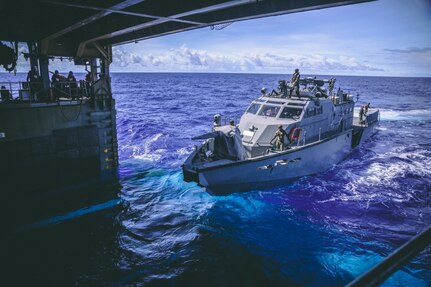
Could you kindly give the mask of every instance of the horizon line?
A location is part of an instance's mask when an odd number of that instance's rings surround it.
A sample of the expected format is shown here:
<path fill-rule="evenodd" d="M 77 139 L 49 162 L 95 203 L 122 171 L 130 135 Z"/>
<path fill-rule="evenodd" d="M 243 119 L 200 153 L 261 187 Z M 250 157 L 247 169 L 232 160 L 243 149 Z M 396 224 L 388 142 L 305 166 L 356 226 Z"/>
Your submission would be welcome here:
<path fill-rule="evenodd" d="M 174 72 L 170 71 L 138 71 L 140 72 L 134 71 L 110 71 L 110 74 L 227 74 L 250 75 L 291 75 L 291 73 L 264 73 L 242 72 L 212 72 L 190 71 L 189 72 L 183 71 L 178 71 Z M 323 76 L 346 77 L 370 77 L 393 78 L 431 78 L 431 76 L 414 76 L 392 75 L 383 76 L 381 75 L 362 75 L 340 74 L 312 74 L 304 73 L 303 75 L 308 77 L 313 76 Z M 5 74 L 13 74 L 10 72 L 0 71 L 0 75 Z M 81 74 L 85 74 L 86 71 L 81 72 L 79 71 L 72 71 L 75 73 Z M 15 74 L 25 74 L 28 72 L 18 72 Z"/>

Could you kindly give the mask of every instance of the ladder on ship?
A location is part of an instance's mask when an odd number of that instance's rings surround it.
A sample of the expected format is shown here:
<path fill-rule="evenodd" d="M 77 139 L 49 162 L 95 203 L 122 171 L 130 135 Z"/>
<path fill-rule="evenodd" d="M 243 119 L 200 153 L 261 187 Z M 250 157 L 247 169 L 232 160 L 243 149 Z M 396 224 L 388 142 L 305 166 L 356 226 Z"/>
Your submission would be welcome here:
<path fill-rule="evenodd" d="M 96 125 L 98 129 L 100 160 L 100 170 L 111 170 L 118 166 L 118 150 L 116 126 L 116 117 L 115 102 L 109 89 L 105 88 L 96 88 L 93 93 L 92 99 L 90 103 L 91 110 L 88 114 L 88 122 L 93 125 Z M 102 85 L 106 87 L 110 85 Z"/>

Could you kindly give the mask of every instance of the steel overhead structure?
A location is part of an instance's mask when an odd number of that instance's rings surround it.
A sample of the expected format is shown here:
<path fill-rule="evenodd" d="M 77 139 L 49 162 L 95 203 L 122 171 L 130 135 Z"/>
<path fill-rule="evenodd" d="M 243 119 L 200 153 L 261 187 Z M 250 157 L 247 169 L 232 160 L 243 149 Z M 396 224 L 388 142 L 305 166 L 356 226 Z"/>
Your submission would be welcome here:
<path fill-rule="evenodd" d="M 372 0 L 248 0 L 190 0 L 186 1 L 168 0 L 2 0 L 0 4 L 0 41 L 11 41 L 36 42 L 42 55 L 48 55 L 70 57 L 104 57 L 107 52 L 100 48 L 143 40 L 164 35 L 226 23 L 251 19 L 313 10 L 372 1 Z"/>

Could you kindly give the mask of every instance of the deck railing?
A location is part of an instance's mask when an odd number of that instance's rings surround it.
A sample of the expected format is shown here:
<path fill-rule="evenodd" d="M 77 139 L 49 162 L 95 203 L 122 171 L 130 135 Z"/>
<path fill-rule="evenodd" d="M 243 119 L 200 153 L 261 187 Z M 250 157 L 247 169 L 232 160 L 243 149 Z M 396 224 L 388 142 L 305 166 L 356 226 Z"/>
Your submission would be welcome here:
<path fill-rule="evenodd" d="M 16 82 L 0 82 L 0 87 L 5 87 L 0 89 L 0 93 L 4 96 L 0 98 L 0 103 L 11 102 L 17 103 L 18 102 L 34 103 L 39 102 L 52 102 L 72 100 L 82 99 L 107 98 L 111 98 L 110 87 L 104 88 L 106 85 L 104 79 L 100 79 L 93 83 L 89 83 L 82 80 L 77 82 L 70 82 L 64 81 L 55 83 L 48 89 L 42 89 L 42 83 Z"/>

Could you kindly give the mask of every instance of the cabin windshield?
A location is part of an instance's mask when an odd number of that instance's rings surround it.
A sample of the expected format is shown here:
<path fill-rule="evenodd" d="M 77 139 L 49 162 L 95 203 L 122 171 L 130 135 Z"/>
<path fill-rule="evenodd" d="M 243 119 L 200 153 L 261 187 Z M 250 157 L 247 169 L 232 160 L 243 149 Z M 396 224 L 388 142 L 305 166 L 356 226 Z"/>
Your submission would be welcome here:
<path fill-rule="evenodd" d="M 285 107 L 280 115 L 280 118 L 299 118 L 302 112 L 302 109 L 300 108 L 289 107 Z"/>
<path fill-rule="evenodd" d="M 261 106 L 261 104 L 254 103 L 253 102 L 247 110 L 246 113 L 256 114 L 257 112 Z"/>
<path fill-rule="evenodd" d="M 280 109 L 280 106 L 264 105 L 260 111 L 259 114 L 261 116 L 271 117 L 275 117 L 278 113 Z"/>

